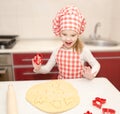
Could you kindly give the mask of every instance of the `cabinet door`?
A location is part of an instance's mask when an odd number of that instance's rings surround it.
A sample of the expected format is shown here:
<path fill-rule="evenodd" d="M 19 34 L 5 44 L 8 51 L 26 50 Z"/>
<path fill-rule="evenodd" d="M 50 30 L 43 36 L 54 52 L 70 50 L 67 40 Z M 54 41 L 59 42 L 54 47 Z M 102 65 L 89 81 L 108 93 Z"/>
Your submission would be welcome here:
<path fill-rule="evenodd" d="M 46 74 L 38 74 L 33 72 L 32 59 L 36 54 L 37 53 L 17 53 L 13 54 L 13 61 L 14 67 L 13 65 L 14 70 L 14 74 L 15 80 L 37 80 L 52 79 L 57 79 L 58 74 L 58 70 L 57 66 L 54 66 L 50 73 Z M 47 62 L 50 57 L 51 53 L 40 53 L 42 57 L 42 64 L 46 64 Z"/>
<path fill-rule="evenodd" d="M 35 53 L 17 53 L 13 54 L 13 64 L 16 65 L 32 65 L 32 58 L 37 54 Z M 39 53 L 42 55 L 43 63 L 44 65 L 46 63 L 49 58 L 51 54 L 52 53 Z"/>
<path fill-rule="evenodd" d="M 99 74 L 98 72 L 98 76 L 107 77 L 112 83 L 116 88 L 120 90 L 120 52 L 94 52 L 93 54 L 99 62 L 101 64 L 101 68 Z"/>
<path fill-rule="evenodd" d="M 33 68 L 31 67 L 26 67 L 24 68 L 14 68 L 15 80 L 39 80 L 52 79 L 57 79 L 58 74 L 59 73 L 55 71 L 55 66 L 53 69 L 50 73 L 46 74 L 37 74 L 33 72 Z"/>

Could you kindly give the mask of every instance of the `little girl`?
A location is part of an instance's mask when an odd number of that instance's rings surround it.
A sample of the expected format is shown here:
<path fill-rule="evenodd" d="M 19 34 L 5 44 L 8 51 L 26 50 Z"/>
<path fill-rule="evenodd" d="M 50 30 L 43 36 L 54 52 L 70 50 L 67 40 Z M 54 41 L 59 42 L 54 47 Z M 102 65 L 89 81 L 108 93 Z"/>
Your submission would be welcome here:
<path fill-rule="evenodd" d="M 32 61 L 34 69 L 33 71 L 37 73 L 42 73 L 44 74 L 50 72 L 51 70 L 54 66 L 57 62 L 57 64 L 59 71 L 58 79 L 68 79 L 79 78 L 84 77 L 88 79 L 92 79 L 96 76 L 99 71 L 100 67 L 100 65 L 96 59 L 93 56 L 89 50 L 89 49 L 86 48 L 79 39 L 80 35 L 84 32 L 86 21 L 85 23 L 85 19 L 83 16 L 80 12 L 78 8 L 73 6 L 68 6 L 64 8 L 63 8 L 58 12 L 56 16 L 53 20 L 53 30 L 55 34 L 55 35 L 60 37 L 63 43 L 62 46 L 54 51 L 53 52 L 46 65 L 37 64 L 33 61 L 35 60 L 33 58 Z M 91 66 L 85 66 L 84 63 L 86 62 Z"/>

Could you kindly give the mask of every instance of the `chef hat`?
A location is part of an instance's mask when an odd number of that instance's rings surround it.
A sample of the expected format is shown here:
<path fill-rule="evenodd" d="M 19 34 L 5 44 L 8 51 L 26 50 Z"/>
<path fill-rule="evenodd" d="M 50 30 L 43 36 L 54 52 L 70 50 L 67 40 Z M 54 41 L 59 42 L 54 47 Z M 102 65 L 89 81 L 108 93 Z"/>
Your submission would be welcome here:
<path fill-rule="evenodd" d="M 84 31 L 86 22 L 84 17 L 83 16 L 80 12 L 78 8 L 73 6 L 66 6 L 66 7 L 61 9 L 57 14 L 55 18 L 53 20 L 53 32 L 54 32 L 56 36 L 60 36 L 60 32 L 63 30 L 73 30 L 80 34 L 82 34 Z"/>

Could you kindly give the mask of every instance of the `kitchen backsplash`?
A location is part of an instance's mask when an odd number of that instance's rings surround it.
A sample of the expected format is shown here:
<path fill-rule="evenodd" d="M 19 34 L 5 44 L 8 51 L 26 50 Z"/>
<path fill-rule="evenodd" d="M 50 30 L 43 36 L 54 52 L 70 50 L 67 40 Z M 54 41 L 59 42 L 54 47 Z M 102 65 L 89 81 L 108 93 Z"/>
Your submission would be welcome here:
<path fill-rule="evenodd" d="M 86 30 L 83 35 L 84 36 L 86 37 L 93 33 L 95 24 L 100 21 L 101 25 L 97 31 L 102 37 L 112 39 L 119 41 L 120 32 L 117 31 L 120 30 L 120 17 L 119 13 L 120 7 L 120 2 L 119 0 L 113 1 L 115 0 L 0 0 L 0 34 L 18 34 L 20 39 L 21 38 L 32 39 L 32 38 L 36 39 L 41 38 L 53 38 L 54 36 L 53 32 L 52 31 L 52 20 L 56 14 L 56 12 L 64 6 L 66 5 L 70 5 L 70 4 L 78 6 L 79 8 L 86 18 L 87 22 Z"/>

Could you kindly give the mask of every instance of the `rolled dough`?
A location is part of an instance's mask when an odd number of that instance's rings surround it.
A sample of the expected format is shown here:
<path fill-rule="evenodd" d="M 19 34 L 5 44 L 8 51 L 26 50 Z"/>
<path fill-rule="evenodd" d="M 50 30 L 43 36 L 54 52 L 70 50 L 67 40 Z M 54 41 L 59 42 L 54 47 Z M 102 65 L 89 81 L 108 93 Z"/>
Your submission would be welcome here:
<path fill-rule="evenodd" d="M 73 87 L 74 86 L 66 81 L 62 80 L 53 80 L 51 81 L 45 82 L 38 84 L 34 85 L 30 88 L 28 90 L 26 94 L 26 100 L 31 104 L 42 111 L 49 113 L 58 113 L 66 111 L 71 109 L 77 105 L 79 104 L 80 100 L 77 90 Z"/>

